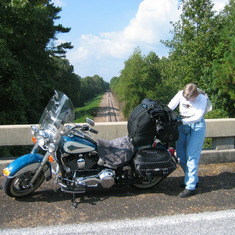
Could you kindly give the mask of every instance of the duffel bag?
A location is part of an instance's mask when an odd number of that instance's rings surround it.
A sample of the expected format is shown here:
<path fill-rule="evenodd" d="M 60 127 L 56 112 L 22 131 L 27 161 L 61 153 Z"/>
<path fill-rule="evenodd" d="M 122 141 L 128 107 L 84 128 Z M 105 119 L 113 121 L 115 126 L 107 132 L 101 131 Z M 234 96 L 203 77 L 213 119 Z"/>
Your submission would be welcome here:
<path fill-rule="evenodd" d="M 177 164 L 175 159 L 172 156 L 168 150 L 148 149 L 144 149 L 137 151 L 135 158 L 134 156 L 134 161 L 135 169 L 138 174 L 143 177 L 147 177 L 152 176 L 150 177 L 157 176 L 166 176 L 170 174 L 177 168 Z"/>

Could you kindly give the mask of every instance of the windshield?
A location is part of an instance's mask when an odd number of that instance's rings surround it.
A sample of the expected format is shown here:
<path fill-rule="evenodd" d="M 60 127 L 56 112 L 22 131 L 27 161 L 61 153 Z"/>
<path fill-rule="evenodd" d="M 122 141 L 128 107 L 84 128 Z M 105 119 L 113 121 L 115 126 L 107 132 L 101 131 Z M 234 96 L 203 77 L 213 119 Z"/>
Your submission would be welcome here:
<path fill-rule="evenodd" d="M 45 129 L 53 126 L 54 127 L 59 128 L 60 125 L 65 123 L 72 122 L 73 122 L 74 118 L 74 108 L 72 103 L 70 99 L 63 93 L 59 91 L 55 91 L 54 95 L 53 95 L 45 109 L 41 117 L 39 124 L 41 124 L 41 128 Z"/>

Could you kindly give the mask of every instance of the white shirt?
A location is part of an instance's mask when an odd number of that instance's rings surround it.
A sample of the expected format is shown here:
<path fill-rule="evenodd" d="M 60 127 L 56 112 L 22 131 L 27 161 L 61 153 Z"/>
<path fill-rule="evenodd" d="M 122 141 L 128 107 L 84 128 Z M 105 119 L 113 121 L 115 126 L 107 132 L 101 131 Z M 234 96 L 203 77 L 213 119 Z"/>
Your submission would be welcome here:
<path fill-rule="evenodd" d="M 205 113 L 207 105 L 207 98 L 205 95 L 201 94 L 200 94 L 192 101 L 187 101 L 183 96 L 183 90 L 181 90 L 175 95 L 168 105 L 169 108 L 173 110 L 179 105 L 180 116 L 181 115 L 188 118 L 182 118 L 183 125 L 184 124 L 190 124 L 199 122 L 203 117 Z"/>

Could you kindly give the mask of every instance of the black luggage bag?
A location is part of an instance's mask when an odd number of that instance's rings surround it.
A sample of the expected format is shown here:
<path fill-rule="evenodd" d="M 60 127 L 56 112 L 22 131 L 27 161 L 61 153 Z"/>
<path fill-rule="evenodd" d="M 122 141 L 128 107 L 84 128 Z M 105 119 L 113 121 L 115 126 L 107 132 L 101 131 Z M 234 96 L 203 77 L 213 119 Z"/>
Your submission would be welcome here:
<path fill-rule="evenodd" d="M 145 98 L 131 113 L 129 118 L 127 127 L 128 129 L 128 135 L 131 140 L 131 143 L 136 147 L 145 146 L 150 145 L 151 146 L 156 138 L 165 143 L 172 141 L 178 140 L 178 129 L 174 126 L 174 122 L 177 118 L 177 114 L 159 101 L 155 101 L 148 98 Z"/>
<path fill-rule="evenodd" d="M 127 127 L 128 129 L 128 135 L 131 140 L 131 143 L 135 146 L 153 145 L 152 144 L 156 135 L 156 121 L 151 115 L 151 110 L 158 109 L 156 110 L 161 110 L 161 105 L 157 102 L 153 101 L 149 99 L 144 99 L 141 104 L 138 105 L 131 113 L 129 118 Z"/>

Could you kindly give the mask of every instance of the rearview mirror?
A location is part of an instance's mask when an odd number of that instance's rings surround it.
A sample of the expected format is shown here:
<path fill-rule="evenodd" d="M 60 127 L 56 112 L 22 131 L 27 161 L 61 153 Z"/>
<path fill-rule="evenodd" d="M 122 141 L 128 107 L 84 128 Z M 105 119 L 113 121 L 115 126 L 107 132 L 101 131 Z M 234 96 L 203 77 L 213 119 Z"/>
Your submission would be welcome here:
<path fill-rule="evenodd" d="M 95 122 L 91 119 L 90 118 L 86 118 L 86 123 L 87 123 L 92 126 L 95 126 Z"/>

